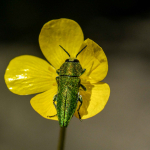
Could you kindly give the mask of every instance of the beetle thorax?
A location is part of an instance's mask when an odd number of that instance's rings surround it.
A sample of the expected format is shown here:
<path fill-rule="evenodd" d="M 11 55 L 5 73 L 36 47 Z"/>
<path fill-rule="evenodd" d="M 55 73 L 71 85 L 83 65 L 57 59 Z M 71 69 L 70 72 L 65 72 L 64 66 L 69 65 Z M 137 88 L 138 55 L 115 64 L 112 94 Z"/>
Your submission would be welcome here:
<path fill-rule="evenodd" d="M 81 76 L 83 70 L 79 62 L 75 62 L 73 58 L 73 60 L 71 59 L 72 60 L 68 59 L 68 62 L 66 59 L 66 62 L 62 64 L 62 66 L 60 68 L 60 74 L 58 75 L 63 76 L 77 76 L 77 77 Z"/>

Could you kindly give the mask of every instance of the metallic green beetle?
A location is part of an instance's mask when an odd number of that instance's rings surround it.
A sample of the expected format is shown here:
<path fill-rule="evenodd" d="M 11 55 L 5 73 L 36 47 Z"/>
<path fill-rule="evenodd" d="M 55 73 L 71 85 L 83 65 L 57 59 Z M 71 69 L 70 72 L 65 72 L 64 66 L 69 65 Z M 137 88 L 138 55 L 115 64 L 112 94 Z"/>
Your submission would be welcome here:
<path fill-rule="evenodd" d="M 81 119 L 81 117 L 79 111 L 82 104 L 82 97 L 83 96 L 79 95 L 79 90 L 80 86 L 83 90 L 87 90 L 86 89 L 80 82 L 80 78 L 79 78 L 85 71 L 85 69 L 82 69 L 78 59 L 73 59 L 69 58 L 71 59 L 67 59 L 57 71 L 58 77 L 56 77 L 56 79 L 58 86 L 58 91 L 53 100 L 54 105 L 57 111 L 58 120 L 59 120 L 60 127 L 67 127 L 76 110 L 77 109 L 79 117 L 80 121 Z M 60 46 L 69 56 L 70 58 L 70 54 L 61 46 Z M 80 104 L 78 110 L 77 108 L 77 104 L 79 100 Z M 75 56 L 77 57 L 86 46 Z M 50 116 L 48 117 L 52 117 L 54 116 Z M 56 103 L 57 101 L 57 105 Z"/>

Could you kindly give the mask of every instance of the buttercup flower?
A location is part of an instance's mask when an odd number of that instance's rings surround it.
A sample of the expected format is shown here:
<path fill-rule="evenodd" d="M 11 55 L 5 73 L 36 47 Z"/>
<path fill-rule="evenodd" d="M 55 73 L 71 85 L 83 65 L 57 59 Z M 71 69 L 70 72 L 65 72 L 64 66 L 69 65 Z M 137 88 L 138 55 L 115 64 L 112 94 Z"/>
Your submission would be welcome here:
<path fill-rule="evenodd" d="M 108 71 L 108 62 L 105 54 L 100 46 L 90 39 L 87 39 L 84 41 L 83 33 L 79 25 L 75 21 L 68 19 L 57 19 L 48 22 L 44 25 L 40 33 L 39 37 L 39 41 L 40 47 L 44 55 L 50 64 L 46 61 L 40 58 L 34 56 L 28 55 L 19 56 L 11 60 L 6 70 L 4 78 L 7 86 L 10 91 L 16 94 L 21 95 L 26 95 L 31 94 L 40 93 L 33 97 L 30 102 L 34 110 L 42 116 L 47 119 L 58 120 L 56 108 L 54 107 L 53 100 L 54 97 L 57 93 L 57 85 L 56 78 L 58 75 L 56 72 L 65 61 L 68 57 L 67 53 L 59 46 L 61 45 L 70 55 L 70 59 L 74 59 L 80 50 L 81 51 L 86 45 L 86 47 L 77 57 L 83 69 L 87 70 L 80 76 L 81 84 L 85 86 L 87 90 L 85 91 L 81 89 L 79 93 L 82 97 L 83 102 L 81 107 L 79 111 L 82 119 L 86 119 L 91 117 L 97 114 L 102 111 L 108 100 L 110 93 L 110 89 L 107 83 L 99 82 L 104 79 Z M 79 118 L 78 112 L 76 110 L 74 115 Z M 79 107 L 79 101 L 78 103 L 77 110 Z M 53 116 L 55 117 L 48 117 Z"/>

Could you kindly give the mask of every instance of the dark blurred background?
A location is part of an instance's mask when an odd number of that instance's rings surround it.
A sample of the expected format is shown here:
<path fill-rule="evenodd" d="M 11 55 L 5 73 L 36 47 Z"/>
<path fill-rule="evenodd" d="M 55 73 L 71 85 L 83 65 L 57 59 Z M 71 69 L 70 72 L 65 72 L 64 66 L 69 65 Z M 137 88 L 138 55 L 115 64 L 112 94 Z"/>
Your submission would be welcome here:
<path fill-rule="evenodd" d="M 59 134 L 59 126 L 57 121 L 47 120 L 38 115 L 31 107 L 29 102 L 33 95 L 27 96 L 19 96 L 12 93 L 6 87 L 3 77 L 7 66 L 10 60 L 17 56 L 27 54 L 37 56 L 45 59 L 40 50 L 38 42 L 38 36 L 43 25 L 49 20 L 61 18 L 67 18 L 75 20 L 81 27 L 86 38 L 92 39 L 102 47 L 108 58 L 109 66 L 109 71 L 107 77 L 103 80 L 110 85 L 111 91 L 110 98 L 105 108 L 102 112 L 95 116 L 82 122 L 74 117 L 67 128 L 66 146 L 65 150 L 114 150 L 149 150 L 150 148 L 150 87 L 149 69 L 150 63 L 150 6 L 147 0 L 140 1 L 130 0 L 123 1 L 117 0 L 97 1 L 99 0 L 91 1 L 67 1 L 17 0 L 1 0 L 0 3 L 0 88 L 1 92 L 0 107 L 0 150 L 56 150 Z"/>

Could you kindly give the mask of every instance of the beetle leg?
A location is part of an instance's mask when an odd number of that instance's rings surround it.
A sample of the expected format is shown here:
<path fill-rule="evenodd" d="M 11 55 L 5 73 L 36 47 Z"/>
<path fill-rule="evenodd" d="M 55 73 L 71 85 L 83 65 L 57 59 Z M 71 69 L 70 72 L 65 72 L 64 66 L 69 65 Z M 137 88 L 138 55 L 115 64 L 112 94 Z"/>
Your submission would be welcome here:
<path fill-rule="evenodd" d="M 56 94 L 53 99 L 53 103 L 57 111 L 57 105 L 54 103 L 57 102 L 57 94 Z"/>
<path fill-rule="evenodd" d="M 59 76 L 60 70 L 61 69 L 58 69 L 57 68 L 56 72 Z"/>
<path fill-rule="evenodd" d="M 84 85 L 80 84 L 81 88 L 85 91 L 86 91 L 86 87 Z"/>
<path fill-rule="evenodd" d="M 56 79 L 57 84 L 59 84 L 59 76 L 57 76 Z"/>
<path fill-rule="evenodd" d="M 85 69 L 83 69 L 81 75 L 87 70 Z"/>
<path fill-rule="evenodd" d="M 79 95 L 78 100 L 80 103 L 79 108 L 77 110 L 79 117 L 80 121 L 82 121 L 81 116 L 79 112 L 80 108 L 82 105 L 82 97 L 83 96 Z"/>
<path fill-rule="evenodd" d="M 57 111 L 57 105 L 55 103 L 57 100 L 57 94 L 56 94 L 53 99 L 53 103 Z M 52 116 L 48 116 L 46 117 L 50 117 L 48 118 L 54 117 L 58 115 L 56 114 Z"/>
<path fill-rule="evenodd" d="M 53 103 L 57 111 L 57 105 L 54 103 L 57 102 L 57 94 L 56 94 L 53 99 Z M 57 76 L 56 79 L 57 84 L 59 84 L 59 76 Z M 57 116 L 57 114 L 52 116 L 46 116 L 49 117 L 53 117 Z M 56 72 L 59 74 L 59 68 Z"/>
<path fill-rule="evenodd" d="M 48 118 L 54 117 L 58 115 L 56 114 L 52 116 L 48 116 L 46 117 L 50 117 Z"/>

